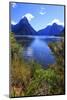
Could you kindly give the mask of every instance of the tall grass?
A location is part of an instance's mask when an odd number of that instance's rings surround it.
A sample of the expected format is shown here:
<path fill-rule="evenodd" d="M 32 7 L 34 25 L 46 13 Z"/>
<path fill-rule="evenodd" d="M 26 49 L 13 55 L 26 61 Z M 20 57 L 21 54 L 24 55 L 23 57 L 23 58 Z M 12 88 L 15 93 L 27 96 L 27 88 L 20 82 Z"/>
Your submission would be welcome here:
<path fill-rule="evenodd" d="M 26 62 L 23 58 L 22 56 L 21 58 L 21 52 L 23 48 L 20 44 L 18 44 L 14 37 L 13 33 L 10 33 L 11 51 L 11 58 L 10 73 L 10 97 L 25 96 L 43 95 L 47 95 L 60 94 L 64 94 L 64 53 L 63 55 L 64 51 L 64 44 L 63 42 L 56 44 L 57 43 L 53 43 L 49 45 L 56 57 L 56 59 L 57 63 L 52 65 L 49 65 L 47 69 L 44 69 L 44 67 L 32 60 L 31 62 Z"/>

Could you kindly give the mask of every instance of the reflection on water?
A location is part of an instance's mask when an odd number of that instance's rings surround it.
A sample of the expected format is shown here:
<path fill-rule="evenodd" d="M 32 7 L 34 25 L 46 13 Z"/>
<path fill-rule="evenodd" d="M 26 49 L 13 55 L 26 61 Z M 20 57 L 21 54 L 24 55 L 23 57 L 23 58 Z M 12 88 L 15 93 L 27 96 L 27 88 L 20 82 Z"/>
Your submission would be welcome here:
<path fill-rule="evenodd" d="M 30 39 L 32 38 L 26 39 L 28 38 L 25 39 L 24 37 L 24 42 L 25 40 L 24 45 L 25 45 L 24 48 L 23 52 L 23 56 L 26 61 L 29 61 L 33 59 L 34 60 L 40 64 L 45 65 L 51 64 L 55 63 L 55 57 L 51 50 L 48 46 L 48 42 L 60 41 L 60 38 L 54 38 L 56 37 L 51 38 L 47 37 L 49 38 L 42 38 L 38 37 L 40 38 L 36 37 L 35 39 Z M 23 39 L 22 38 L 22 40 L 23 40 Z"/>

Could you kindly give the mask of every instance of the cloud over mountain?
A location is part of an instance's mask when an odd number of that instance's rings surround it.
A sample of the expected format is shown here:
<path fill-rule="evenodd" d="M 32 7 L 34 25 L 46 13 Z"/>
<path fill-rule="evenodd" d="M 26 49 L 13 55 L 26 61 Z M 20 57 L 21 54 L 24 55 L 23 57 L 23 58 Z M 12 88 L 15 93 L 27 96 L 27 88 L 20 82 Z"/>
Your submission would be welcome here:
<path fill-rule="evenodd" d="M 57 23 L 59 25 L 65 26 L 63 25 L 65 24 L 58 19 L 53 19 L 52 22 L 51 22 L 46 25 L 52 25 L 53 23 Z"/>
<path fill-rule="evenodd" d="M 30 21 L 35 18 L 34 17 L 31 13 L 27 13 L 23 16 L 22 15 L 22 19 L 24 17 L 27 17 L 28 21 Z"/>
<path fill-rule="evenodd" d="M 17 23 L 16 22 L 12 20 L 11 23 L 12 25 L 16 25 Z"/>

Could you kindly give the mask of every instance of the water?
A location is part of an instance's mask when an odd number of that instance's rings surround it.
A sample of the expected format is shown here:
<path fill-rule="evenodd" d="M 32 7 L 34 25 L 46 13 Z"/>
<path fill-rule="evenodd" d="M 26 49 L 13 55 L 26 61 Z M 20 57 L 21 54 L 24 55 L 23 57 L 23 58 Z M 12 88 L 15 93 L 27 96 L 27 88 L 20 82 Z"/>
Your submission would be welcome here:
<path fill-rule="evenodd" d="M 23 56 L 26 61 L 31 61 L 32 59 L 36 61 L 38 63 L 45 66 L 46 65 L 50 64 L 54 64 L 56 61 L 56 60 L 55 56 L 50 48 L 49 49 L 48 43 L 58 41 L 59 41 L 63 38 L 57 37 L 51 37 L 53 38 L 49 37 L 42 37 L 44 38 L 40 37 L 34 37 L 34 39 L 30 39 L 32 38 L 31 36 L 28 40 L 27 37 L 25 43 L 24 41 L 25 46 L 24 44 Z M 25 41 L 25 36 L 24 39 Z"/>

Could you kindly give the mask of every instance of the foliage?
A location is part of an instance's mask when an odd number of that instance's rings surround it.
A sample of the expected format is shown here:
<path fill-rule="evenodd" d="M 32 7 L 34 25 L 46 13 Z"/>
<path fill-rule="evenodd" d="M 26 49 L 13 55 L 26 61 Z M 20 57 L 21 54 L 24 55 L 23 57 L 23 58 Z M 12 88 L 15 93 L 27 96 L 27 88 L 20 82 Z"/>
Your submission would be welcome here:
<path fill-rule="evenodd" d="M 10 39 L 11 45 L 10 43 L 11 49 L 11 60 L 10 75 L 10 95 L 11 97 L 22 96 L 26 96 L 41 95 L 47 95 L 60 94 L 64 94 L 64 41 L 59 42 L 57 43 L 53 43 L 49 44 L 49 45 L 56 57 L 56 59 L 57 63 L 52 65 L 49 65 L 46 70 L 43 66 L 32 60 L 31 62 L 26 62 L 23 58 L 22 56 L 21 58 L 21 52 L 23 49 L 23 47 L 18 43 L 17 42 L 14 37 L 13 33 L 10 33 Z"/>
<path fill-rule="evenodd" d="M 10 80 L 11 78 L 10 82 L 11 86 L 15 87 L 14 86 L 17 88 L 17 87 L 21 84 L 19 83 L 24 84 L 24 89 L 28 83 L 31 76 L 31 70 L 30 66 L 26 63 L 25 62 L 23 59 L 22 57 L 21 59 L 20 53 L 22 52 L 20 52 L 22 48 L 21 47 L 16 41 L 14 38 L 13 34 L 12 32 L 10 36 L 11 46 L 11 61 L 10 74 Z M 14 95 L 10 94 L 12 95 L 10 96 L 16 96 Z M 21 86 L 21 88 L 22 88 L 22 87 Z M 11 90 L 12 90 L 12 89 L 11 88 Z"/>
<path fill-rule="evenodd" d="M 38 69 L 35 70 L 33 78 L 30 83 L 27 89 L 26 95 L 30 95 L 28 96 L 32 95 L 30 96 L 35 95 L 46 95 L 59 94 L 63 94 L 64 92 L 64 72 L 62 75 L 63 69 L 61 73 L 60 70 L 57 69 L 59 68 L 54 68 L 58 65 L 54 65 L 54 66 L 47 69 L 38 68 L 40 69 L 36 68 Z M 58 67 L 60 67 L 59 65 Z"/>
<path fill-rule="evenodd" d="M 54 53 L 56 57 L 56 60 L 58 64 L 64 66 L 64 40 L 63 40 L 59 42 L 50 43 L 49 46 L 52 50 Z"/>

